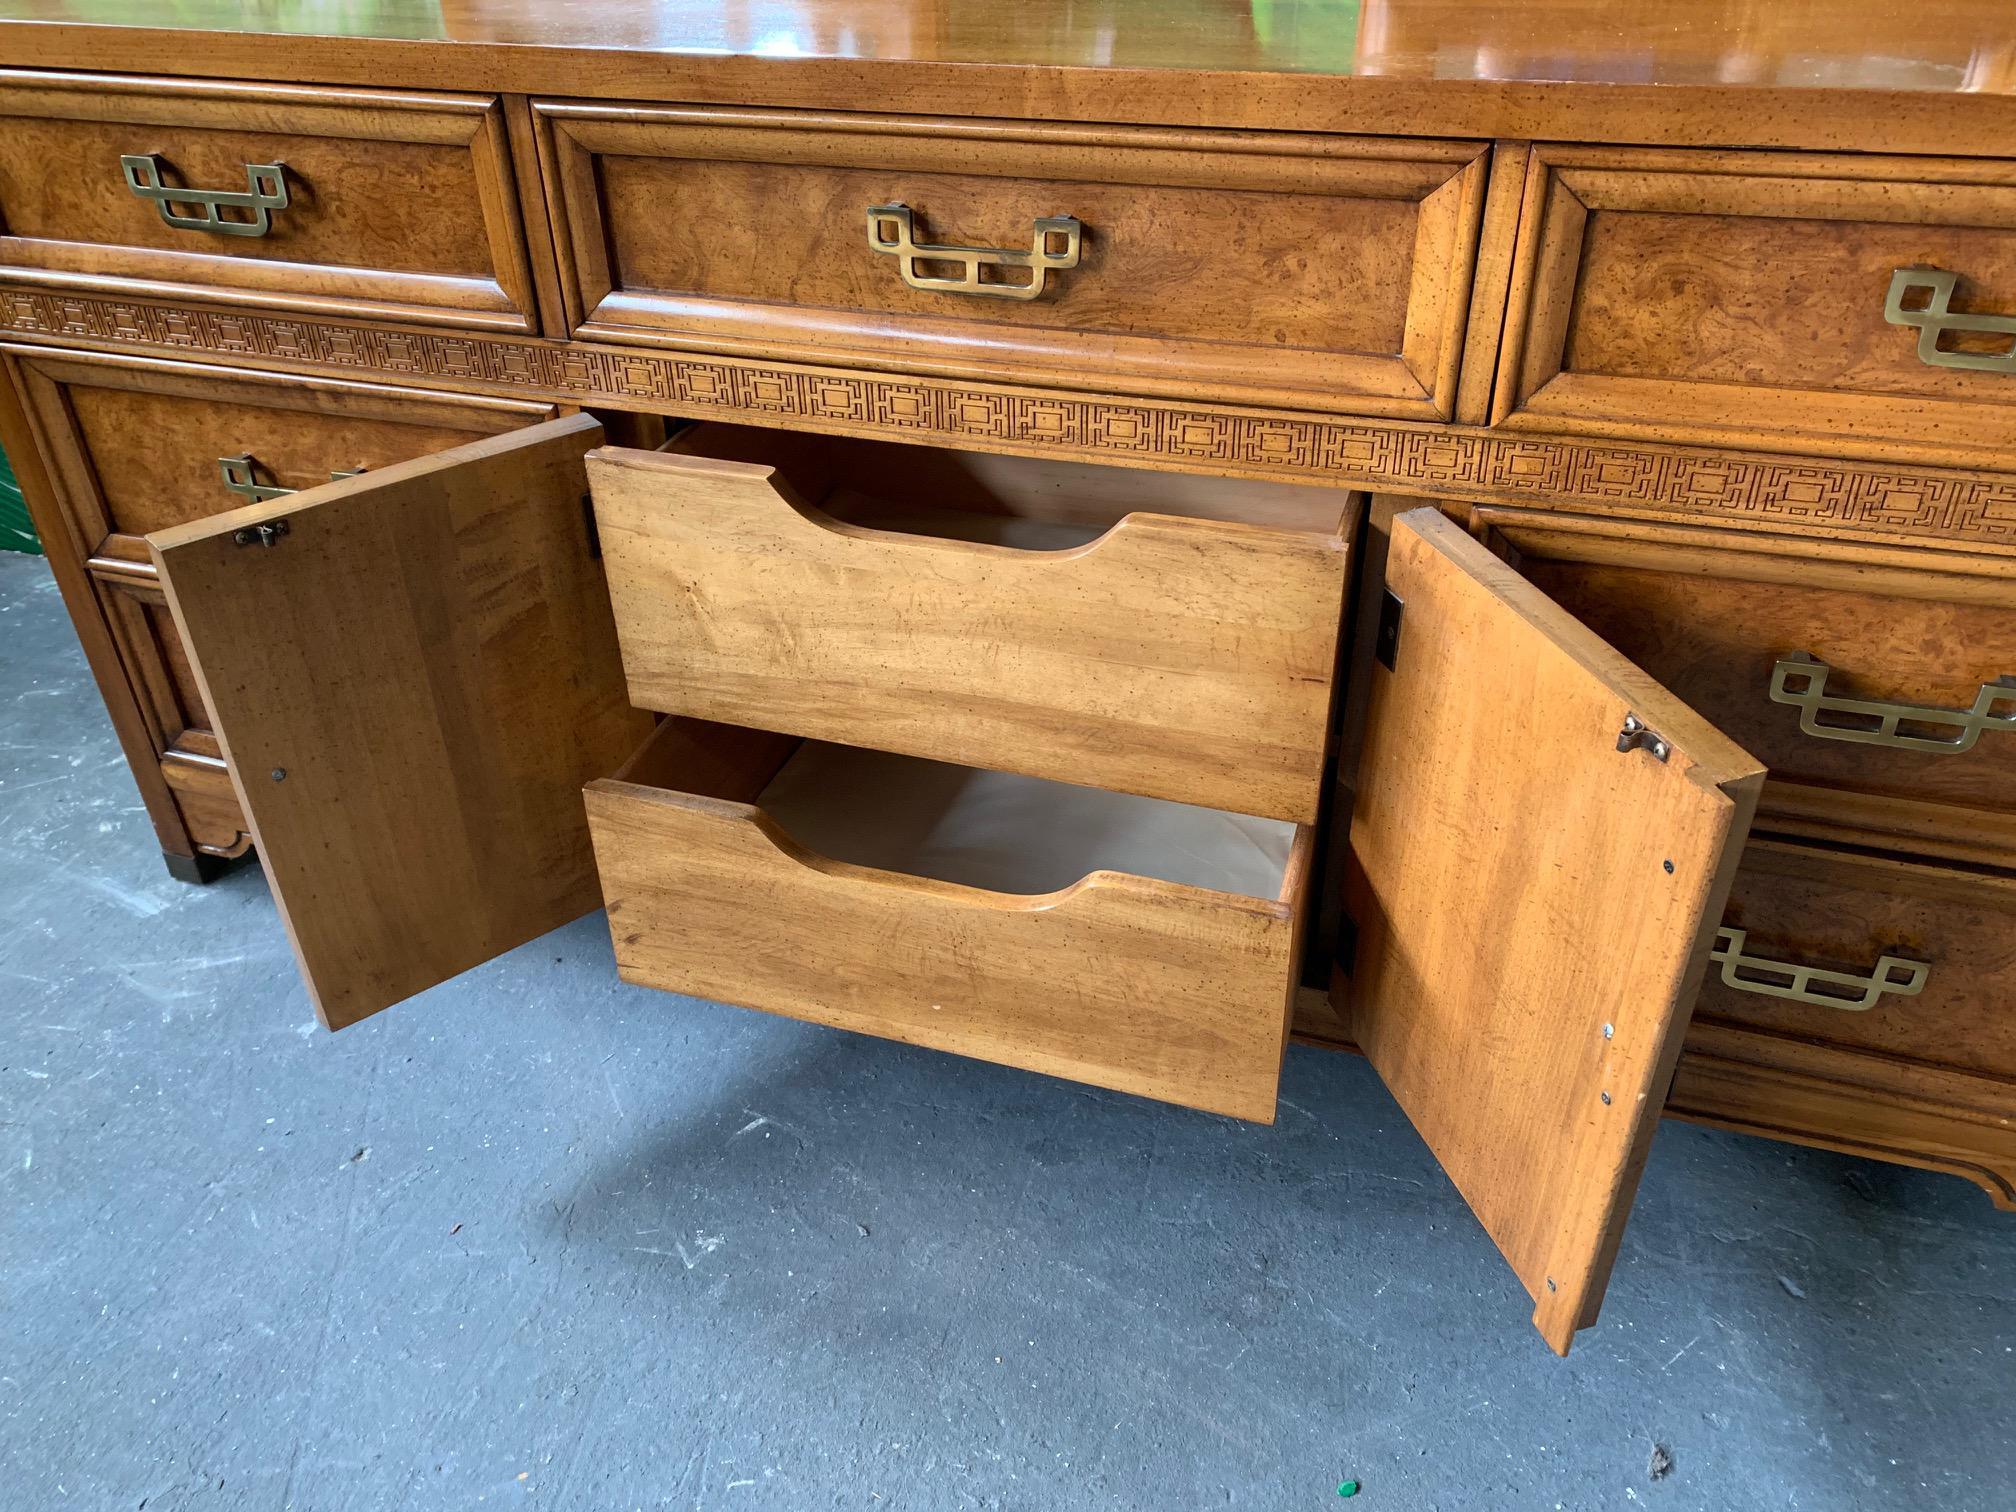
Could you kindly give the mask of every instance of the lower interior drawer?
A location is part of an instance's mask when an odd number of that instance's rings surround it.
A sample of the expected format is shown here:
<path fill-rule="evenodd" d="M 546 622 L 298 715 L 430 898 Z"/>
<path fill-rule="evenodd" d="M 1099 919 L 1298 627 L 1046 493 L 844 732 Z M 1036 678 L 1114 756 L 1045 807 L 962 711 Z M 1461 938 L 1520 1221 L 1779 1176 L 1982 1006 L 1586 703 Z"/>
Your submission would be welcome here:
<path fill-rule="evenodd" d="M 1248 1119 L 1272 1121 L 1315 837 L 1309 826 L 684 719 L 669 719 L 620 774 L 587 787 L 588 815 L 621 976 L 635 983 L 765 1010 Z"/>

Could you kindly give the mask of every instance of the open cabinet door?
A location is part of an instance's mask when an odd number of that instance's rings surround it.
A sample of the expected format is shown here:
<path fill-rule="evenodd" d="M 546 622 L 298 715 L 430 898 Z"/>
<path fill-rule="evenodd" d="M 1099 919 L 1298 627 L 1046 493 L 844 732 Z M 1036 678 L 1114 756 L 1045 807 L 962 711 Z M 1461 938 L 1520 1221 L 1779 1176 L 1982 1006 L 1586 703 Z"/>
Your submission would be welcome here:
<path fill-rule="evenodd" d="M 585 453 L 602 439 L 591 417 L 566 417 L 149 536 L 161 582 L 216 725 L 251 830 L 320 1019 L 339 1029 L 599 906 L 581 787 L 615 769 L 651 730 L 651 717 L 628 706 L 609 604 L 585 515 Z"/>
<path fill-rule="evenodd" d="M 1419 508 L 1393 520 L 1385 579 L 1389 593 L 1368 702 L 1344 891 L 1355 938 L 1340 985 L 1353 1035 L 1533 1297 L 1535 1326 L 1558 1353 L 1595 1318 L 1764 775 L 1757 763 L 1438 512 Z"/>

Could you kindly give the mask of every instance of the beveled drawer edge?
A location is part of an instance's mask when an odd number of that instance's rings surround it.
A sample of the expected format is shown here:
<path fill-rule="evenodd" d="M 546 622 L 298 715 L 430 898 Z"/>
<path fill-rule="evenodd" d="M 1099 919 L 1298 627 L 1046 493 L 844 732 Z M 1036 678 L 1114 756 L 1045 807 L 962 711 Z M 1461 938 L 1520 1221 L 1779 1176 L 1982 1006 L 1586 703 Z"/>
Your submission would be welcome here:
<path fill-rule="evenodd" d="M 328 313 L 425 321 L 469 329 L 532 333 L 540 329 L 541 314 L 526 219 L 518 202 L 502 94 L 352 88 L 66 71 L 0 69 L 0 118 L 23 116 L 211 129 L 233 129 L 210 118 L 239 106 L 266 106 L 289 112 L 287 134 L 345 139 L 368 149 L 372 142 L 412 143 L 465 149 L 489 253 L 490 277 L 369 267 L 341 268 L 233 257 L 208 248 L 192 254 L 107 243 L 49 244 L 56 259 L 76 266 L 13 270 L 23 280 L 44 279 L 52 285 L 197 301 L 235 298 L 229 286 L 213 292 L 208 276 L 175 281 L 171 270 L 217 271 L 216 284 L 229 285 L 232 267 L 245 284 L 234 293 L 237 302 L 311 314 Z M 305 276 L 310 287 L 288 287 Z"/>

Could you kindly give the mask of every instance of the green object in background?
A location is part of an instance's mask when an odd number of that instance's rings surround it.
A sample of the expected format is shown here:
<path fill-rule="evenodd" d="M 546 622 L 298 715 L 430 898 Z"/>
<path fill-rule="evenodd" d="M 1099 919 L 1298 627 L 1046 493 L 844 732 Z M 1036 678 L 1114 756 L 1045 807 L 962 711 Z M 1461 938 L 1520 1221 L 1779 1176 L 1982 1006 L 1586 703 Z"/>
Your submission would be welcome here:
<path fill-rule="evenodd" d="M 4 454 L 0 452 L 0 549 L 40 554 L 41 548 L 27 511 L 24 499 L 13 472 Z"/>

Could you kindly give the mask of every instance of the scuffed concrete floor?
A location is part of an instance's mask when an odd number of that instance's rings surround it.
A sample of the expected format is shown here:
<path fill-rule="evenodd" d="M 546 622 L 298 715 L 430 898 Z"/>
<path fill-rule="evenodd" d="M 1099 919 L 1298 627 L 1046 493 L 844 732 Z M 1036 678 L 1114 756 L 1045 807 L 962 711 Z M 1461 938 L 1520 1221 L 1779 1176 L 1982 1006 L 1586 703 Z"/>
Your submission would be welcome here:
<path fill-rule="evenodd" d="M 256 866 L 203 890 L 169 881 L 43 563 L 0 555 L 0 1419 L 0 1505 L 17 1510 L 563 1508 L 1140 1509 L 1332 1507 L 1344 1477 L 1362 1482 L 1354 1508 L 2006 1508 L 2016 1476 L 2016 1223 L 1961 1181 L 1676 1125 L 1661 1131 L 1602 1321 L 1563 1363 L 1538 1343 L 1516 1284 L 1375 1079 L 1355 1058 L 1291 1050 L 1279 1126 L 1258 1128 L 618 984 L 598 915 L 336 1037 L 316 1030 Z"/>

